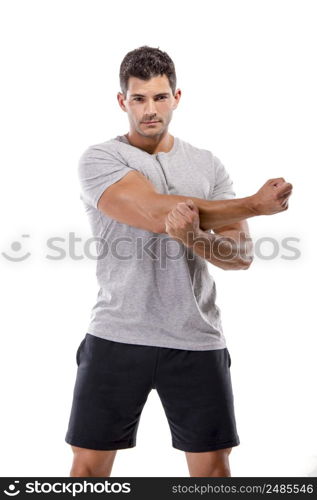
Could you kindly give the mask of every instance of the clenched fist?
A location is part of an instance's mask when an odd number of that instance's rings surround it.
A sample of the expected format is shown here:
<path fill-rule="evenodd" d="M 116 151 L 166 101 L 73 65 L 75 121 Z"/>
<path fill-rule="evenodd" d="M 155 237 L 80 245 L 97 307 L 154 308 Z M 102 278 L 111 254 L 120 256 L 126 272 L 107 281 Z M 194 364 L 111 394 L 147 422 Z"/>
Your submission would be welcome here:
<path fill-rule="evenodd" d="M 259 189 L 255 195 L 251 196 L 253 207 L 257 214 L 258 215 L 271 215 L 288 209 L 288 202 L 289 198 L 292 193 L 293 185 L 285 181 L 285 179 L 281 177 L 281 178 L 270 179 Z"/>
<path fill-rule="evenodd" d="M 195 238 L 200 234 L 200 226 L 199 211 L 197 207 L 191 199 L 189 199 L 184 202 L 177 203 L 173 209 L 169 211 L 165 219 L 166 232 L 172 237 L 179 240 L 186 245 L 191 244 Z"/>

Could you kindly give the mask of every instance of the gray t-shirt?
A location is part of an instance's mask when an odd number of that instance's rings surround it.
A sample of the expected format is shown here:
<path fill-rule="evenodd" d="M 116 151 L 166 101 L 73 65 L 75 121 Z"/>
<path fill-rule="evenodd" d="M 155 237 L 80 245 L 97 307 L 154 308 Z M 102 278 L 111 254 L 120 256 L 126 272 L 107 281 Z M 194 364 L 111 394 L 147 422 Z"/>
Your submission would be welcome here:
<path fill-rule="evenodd" d="M 99 337 L 123 343 L 191 350 L 212 350 L 227 347 L 222 328 L 220 310 L 216 303 L 216 285 L 208 269 L 208 262 L 166 233 L 155 233 L 118 222 L 97 209 L 97 202 L 104 191 L 111 185 L 133 170 L 139 171 L 151 181 L 159 193 L 166 194 L 175 194 L 212 200 L 229 199 L 236 197 L 231 178 L 219 159 L 208 150 L 198 148 L 176 137 L 171 151 L 150 154 L 130 144 L 127 138 L 123 135 L 88 147 L 79 160 L 78 172 L 81 188 L 80 198 L 83 202 L 96 244 L 97 257 L 96 274 L 99 286 L 96 302 L 92 309 L 90 321 L 86 332 Z"/>

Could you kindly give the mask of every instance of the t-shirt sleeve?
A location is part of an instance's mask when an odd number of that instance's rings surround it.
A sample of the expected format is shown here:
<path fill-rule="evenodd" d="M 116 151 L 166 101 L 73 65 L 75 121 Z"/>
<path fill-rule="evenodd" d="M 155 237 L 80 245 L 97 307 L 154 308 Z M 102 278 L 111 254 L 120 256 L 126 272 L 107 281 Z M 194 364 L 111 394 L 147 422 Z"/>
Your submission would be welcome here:
<path fill-rule="evenodd" d="M 213 200 L 217 200 L 232 199 L 236 197 L 236 194 L 233 188 L 233 182 L 229 174 L 222 163 L 218 157 L 214 156 L 213 157 L 215 172 L 215 181 L 214 186 L 210 199 Z"/>
<path fill-rule="evenodd" d="M 80 198 L 88 204 L 97 209 L 97 204 L 103 192 L 111 185 L 118 181 L 129 172 L 135 170 L 123 161 L 123 159 L 112 151 L 108 151 L 97 146 L 90 146 L 82 155 L 79 160 L 78 167 L 78 175 L 81 189 Z"/>

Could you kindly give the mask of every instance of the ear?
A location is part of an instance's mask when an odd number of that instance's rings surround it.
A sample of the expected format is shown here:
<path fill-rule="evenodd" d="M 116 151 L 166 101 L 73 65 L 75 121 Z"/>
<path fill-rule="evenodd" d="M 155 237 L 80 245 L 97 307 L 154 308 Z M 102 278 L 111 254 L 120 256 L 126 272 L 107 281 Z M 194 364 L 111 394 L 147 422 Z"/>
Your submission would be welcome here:
<path fill-rule="evenodd" d="M 117 98 L 119 105 L 120 106 L 122 110 L 126 112 L 127 111 L 124 102 L 126 100 L 126 96 L 121 92 L 118 92 L 117 94 Z"/>
<path fill-rule="evenodd" d="M 174 100 L 174 102 L 172 108 L 174 110 L 176 109 L 179 103 L 179 102 L 181 95 L 181 90 L 179 89 L 178 88 L 175 92 L 174 96 L 173 94 Z"/>

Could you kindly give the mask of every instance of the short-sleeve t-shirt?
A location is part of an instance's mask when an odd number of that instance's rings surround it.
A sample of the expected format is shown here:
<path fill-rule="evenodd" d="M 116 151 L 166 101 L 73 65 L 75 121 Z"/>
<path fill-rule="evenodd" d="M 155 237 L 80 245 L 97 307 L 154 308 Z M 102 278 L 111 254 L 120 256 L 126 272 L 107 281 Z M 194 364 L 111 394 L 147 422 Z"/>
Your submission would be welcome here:
<path fill-rule="evenodd" d="M 157 191 L 163 194 L 174 194 L 211 200 L 231 199 L 235 197 L 232 180 L 220 160 L 209 150 L 196 147 L 176 136 L 171 151 L 152 154 L 130 144 L 125 134 L 112 139 L 88 147 L 80 157 L 78 171 L 81 190 L 80 194 L 96 245 L 96 273 L 99 289 L 86 332 L 101 338 L 123 343 L 191 350 L 212 350 L 227 347 L 222 325 L 220 309 L 216 304 L 216 284 L 207 267 L 213 266 L 181 242 L 164 233 L 155 233 L 116 221 L 97 208 L 98 199 L 106 189 L 132 171 L 138 171 L 151 181 Z"/>

